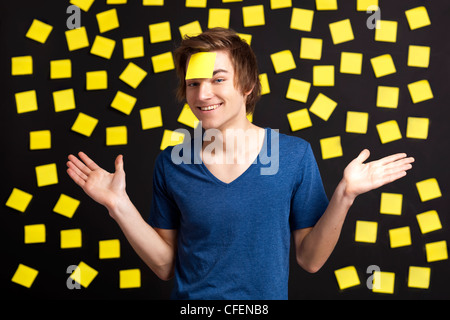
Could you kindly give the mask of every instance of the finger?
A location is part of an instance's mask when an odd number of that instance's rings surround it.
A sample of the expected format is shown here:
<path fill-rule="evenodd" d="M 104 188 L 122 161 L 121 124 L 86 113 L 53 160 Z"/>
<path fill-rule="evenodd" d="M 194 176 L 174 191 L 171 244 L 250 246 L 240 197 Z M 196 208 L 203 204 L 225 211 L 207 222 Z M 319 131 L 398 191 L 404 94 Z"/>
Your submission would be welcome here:
<path fill-rule="evenodd" d="M 119 171 L 123 171 L 123 155 L 119 155 L 119 157 L 118 155 L 115 161 L 115 166 L 116 172 Z"/>
<path fill-rule="evenodd" d="M 71 162 L 82 172 L 86 175 L 90 175 L 89 174 L 91 171 L 85 164 L 76 157 L 72 155 L 69 155 L 68 157 Z"/>
<path fill-rule="evenodd" d="M 74 170 L 70 168 L 68 168 L 67 171 L 68 174 L 77 185 L 83 188 L 85 184 L 85 180 L 84 180 L 77 174 L 76 174 Z"/>
<path fill-rule="evenodd" d="M 94 170 L 101 168 L 91 159 L 83 152 L 79 152 L 78 154 L 80 157 L 86 164 L 89 169 Z"/>
<path fill-rule="evenodd" d="M 406 157 L 407 156 L 406 153 L 397 153 L 383 158 L 379 160 L 378 159 L 379 164 L 384 165 L 386 165 L 393 162 L 397 161 Z"/>
<path fill-rule="evenodd" d="M 385 165 L 385 169 L 388 170 L 408 170 L 412 168 L 412 163 L 416 160 L 412 157 L 408 157 L 408 158 L 401 159 L 394 162 L 388 163 L 390 164 Z"/>
<path fill-rule="evenodd" d="M 68 161 L 67 164 L 67 166 L 75 172 L 79 177 L 85 181 L 86 181 L 88 177 L 80 170 L 70 161 Z"/>
<path fill-rule="evenodd" d="M 406 171 L 401 171 L 396 173 L 388 175 L 385 178 L 385 183 L 383 184 L 387 184 L 397 180 L 401 178 L 402 178 L 407 175 Z"/>
<path fill-rule="evenodd" d="M 368 149 L 364 149 L 358 156 L 356 159 L 358 162 L 362 163 L 368 159 L 370 155 L 370 151 Z"/>

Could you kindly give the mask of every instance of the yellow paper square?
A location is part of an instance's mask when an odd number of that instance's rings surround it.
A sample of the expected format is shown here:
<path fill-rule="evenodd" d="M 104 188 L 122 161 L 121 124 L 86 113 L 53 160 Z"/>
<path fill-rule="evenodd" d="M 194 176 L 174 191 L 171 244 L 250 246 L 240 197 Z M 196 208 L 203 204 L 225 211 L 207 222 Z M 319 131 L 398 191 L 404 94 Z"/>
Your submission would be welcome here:
<path fill-rule="evenodd" d="M 377 23 L 375 30 L 375 41 L 386 42 L 395 43 L 397 40 L 397 31 L 398 23 L 397 21 L 379 20 L 375 23 Z"/>
<path fill-rule="evenodd" d="M 108 78 L 107 71 L 105 70 L 100 70 L 98 71 L 94 71 L 86 72 L 86 90 L 103 90 L 108 88 Z"/>
<path fill-rule="evenodd" d="M 121 4 L 126 4 L 127 2 L 127 0 L 106 0 L 106 4 L 110 5 Z"/>
<path fill-rule="evenodd" d="M 307 128 L 312 126 L 312 123 L 309 114 L 308 109 L 305 108 L 303 109 L 288 113 L 287 115 L 290 126 L 290 127 L 293 132 L 296 131 Z"/>
<path fill-rule="evenodd" d="M 439 241 L 425 244 L 425 246 L 427 262 L 433 262 L 437 261 L 446 260 L 448 259 L 448 254 L 447 243 L 444 239 L 443 241 Z"/>
<path fill-rule="evenodd" d="M 121 74 L 120 73 L 119 79 L 126 83 L 133 88 L 136 89 L 143 80 L 147 75 L 147 72 L 135 64 L 131 62 L 130 62 Z"/>
<path fill-rule="evenodd" d="M 429 123 L 429 119 L 427 118 L 412 117 L 408 117 L 407 122 L 407 127 L 406 136 L 407 138 L 422 139 L 427 139 L 428 135 Z"/>
<path fill-rule="evenodd" d="M 356 243 L 357 242 L 372 243 L 376 243 L 377 238 L 378 224 L 377 222 L 369 221 L 363 221 L 357 220 L 359 221 L 356 221 L 355 238 Z"/>
<path fill-rule="evenodd" d="M 179 27 L 179 31 L 181 36 L 181 38 L 186 38 L 184 37 L 191 36 L 189 37 L 195 36 L 203 32 L 200 24 L 198 20 L 197 20 L 190 23 L 183 25 Z"/>
<path fill-rule="evenodd" d="M 377 101 L 376 103 L 377 107 L 388 108 L 396 108 L 398 107 L 399 95 L 399 87 L 378 86 L 377 93 Z"/>
<path fill-rule="evenodd" d="M 252 36 L 251 34 L 237 33 L 238 36 L 249 45 L 251 45 Z"/>
<path fill-rule="evenodd" d="M 391 55 L 389 54 L 386 54 L 370 59 L 376 78 L 378 78 L 389 75 L 397 72 L 396 71 L 396 70 L 394 62 Z"/>
<path fill-rule="evenodd" d="M 51 164 L 36 166 L 35 169 L 38 188 L 39 187 L 51 185 L 59 183 L 58 182 L 57 168 L 55 163 L 51 163 Z"/>
<path fill-rule="evenodd" d="M 195 128 L 198 124 L 199 122 L 197 118 L 193 113 L 191 109 L 187 103 L 185 103 L 182 110 L 179 115 L 177 121 L 183 124 L 192 128 Z M 161 127 L 162 125 L 162 119 L 161 121 Z"/>
<path fill-rule="evenodd" d="M 438 214 L 436 210 L 430 210 L 416 215 L 417 220 L 422 234 L 424 234 L 441 229 L 442 229 L 442 225 Z"/>
<path fill-rule="evenodd" d="M 157 107 L 153 107 L 142 109 L 140 110 L 141 124 L 143 130 L 145 130 L 158 127 L 162 127 L 163 124 L 162 119 L 162 115 L 160 106 L 155 106 Z"/>
<path fill-rule="evenodd" d="M 75 5 L 79 7 L 82 10 L 86 12 L 88 12 L 90 8 L 95 0 L 70 0 L 70 3 Z"/>
<path fill-rule="evenodd" d="M 54 60 L 50 61 L 50 78 L 52 79 L 56 79 L 71 78 L 72 76 L 72 64 L 70 59 L 63 59 L 59 60 Z"/>
<path fill-rule="evenodd" d="M 146 6 L 164 6 L 164 0 L 143 0 L 143 5 Z"/>
<path fill-rule="evenodd" d="M 70 276 L 73 280 L 79 283 L 84 287 L 87 288 L 90 284 L 95 278 L 98 274 L 98 271 L 88 265 L 82 261 L 81 261 L 77 267 L 74 271 Z"/>
<path fill-rule="evenodd" d="M 73 89 L 64 89 L 66 90 L 53 91 L 53 96 L 55 112 L 59 112 L 64 111 L 71 110 L 76 108 L 75 101 L 74 93 Z"/>
<path fill-rule="evenodd" d="M 72 218 L 76 211 L 80 203 L 80 201 L 64 194 L 61 194 L 58 200 L 53 209 L 53 212 L 60 214 L 69 218 Z"/>
<path fill-rule="evenodd" d="M 416 185 L 421 201 L 423 202 L 438 198 L 442 196 L 442 195 L 438 182 L 435 178 L 430 178 L 416 183 Z"/>
<path fill-rule="evenodd" d="M 171 22 L 167 21 L 165 22 L 157 23 L 149 25 L 150 43 L 157 43 L 172 40 L 170 23 Z"/>
<path fill-rule="evenodd" d="M 114 40 L 97 35 L 91 48 L 90 53 L 104 58 L 106 59 L 110 59 L 113 53 L 116 43 Z"/>
<path fill-rule="evenodd" d="M 311 83 L 305 81 L 294 79 L 291 78 L 288 87 L 287 91 L 286 96 L 287 99 L 291 99 L 297 101 L 306 103 L 308 98 L 311 86 Z"/>
<path fill-rule="evenodd" d="M 34 40 L 40 43 L 44 43 L 47 41 L 48 37 L 53 29 L 53 27 L 52 26 L 41 21 L 36 19 L 34 19 L 31 25 L 26 34 L 26 37 L 30 39 Z"/>
<path fill-rule="evenodd" d="M 316 86 L 334 86 L 335 81 L 335 70 L 334 65 L 322 65 L 318 66 L 313 66 L 313 85 Z"/>
<path fill-rule="evenodd" d="M 45 243 L 46 241 L 46 228 L 44 224 L 35 224 L 31 225 L 25 225 L 24 228 L 24 243 L 26 244 L 39 243 Z"/>
<path fill-rule="evenodd" d="M 208 29 L 209 29 L 216 27 L 221 27 L 227 29 L 229 28 L 230 16 L 230 9 L 215 8 L 211 8 L 210 10 L 209 8 L 208 23 Z"/>
<path fill-rule="evenodd" d="M 428 267 L 422 267 L 411 266 L 409 267 L 408 282 L 408 287 L 423 289 L 427 289 L 429 288 L 430 280 L 431 269 Z"/>
<path fill-rule="evenodd" d="M 268 77 L 267 73 L 264 73 L 259 75 L 259 79 L 261 84 L 261 95 L 269 94 L 270 92 L 270 87 L 268 79 Z"/>
<path fill-rule="evenodd" d="M 183 143 L 185 134 L 179 132 L 165 129 L 163 133 L 163 135 L 160 146 L 160 150 L 163 150 L 169 146 L 172 146 Z"/>
<path fill-rule="evenodd" d="M 61 230 L 60 233 L 60 249 L 78 248 L 82 247 L 82 234 L 81 229 L 67 229 L 65 230 Z"/>
<path fill-rule="evenodd" d="M 106 146 L 122 145 L 126 145 L 128 140 L 127 137 L 127 127 L 125 126 L 117 126 L 113 127 L 107 127 L 106 130 Z"/>
<path fill-rule="evenodd" d="M 301 38 L 300 53 L 300 59 L 320 60 L 322 56 L 322 51 L 323 41 L 322 39 L 310 38 L 303 37 Z"/>
<path fill-rule="evenodd" d="M 117 10 L 115 8 L 113 9 L 107 10 L 96 14 L 96 17 L 100 33 L 104 33 L 111 30 L 115 29 L 119 27 L 119 22 L 117 14 Z"/>
<path fill-rule="evenodd" d="M 271 0 L 270 2 L 271 8 L 272 10 L 284 8 L 292 7 L 292 0 Z"/>
<path fill-rule="evenodd" d="M 33 59 L 31 55 L 27 56 L 23 56 L 13 57 L 11 59 L 11 75 L 15 76 L 22 75 L 29 75 L 33 74 Z"/>
<path fill-rule="evenodd" d="M 11 280 L 11 281 L 15 283 L 23 286 L 29 289 L 34 282 L 39 272 L 35 269 L 22 264 L 19 264 L 19 265 L 14 274 Z"/>
<path fill-rule="evenodd" d="M 141 287 L 141 276 L 140 269 L 129 269 L 125 270 L 120 270 L 119 273 L 119 285 L 120 289 L 133 288 L 137 288 Z"/>
<path fill-rule="evenodd" d="M 382 214 L 397 215 L 401 215 L 402 211 L 403 201 L 403 195 L 401 194 L 391 193 L 387 193 L 383 192 L 382 194 L 381 192 L 380 209 L 380 213 Z"/>
<path fill-rule="evenodd" d="M 13 188 L 13 189 L 6 203 L 6 207 L 7 206 L 23 213 L 27 208 L 29 204 L 33 197 L 32 195 L 28 193 L 17 188 Z"/>
<path fill-rule="evenodd" d="M 410 45 L 408 51 L 408 60 L 407 65 L 411 67 L 413 67 L 428 68 L 430 59 L 430 54 L 431 48 L 428 46 L 426 46 Z"/>
<path fill-rule="evenodd" d="M 383 144 L 398 140 L 402 138 L 402 137 L 398 124 L 395 120 L 391 120 L 391 121 L 384 122 L 377 125 L 376 126 L 382 145 Z"/>
<path fill-rule="evenodd" d="M 30 145 L 30 150 L 35 150 L 50 149 L 51 147 L 51 134 L 50 130 L 41 130 L 37 131 L 30 131 L 29 135 Z"/>
<path fill-rule="evenodd" d="M 372 291 L 378 293 L 394 294 L 395 280 L 395 273 L 389 272 L 378 271 L 374 271 L 373 276 L 373 280 L 374 278 L 373 284 Z"/>
<path fill-rule="evenodd" d="M 293 29 L 302 31 L 309 32 L 312 30 L 313 21 L 314 17 L 314 12 L 313 10 L 298 8 L 293 8 L 291 17 L 290 28 Z"/>
<path fill-rule="evenodd" d="M 246 6 L 242 8 L 243 19 L 243 23 L 244 27 L 248 27 L 265 25 L 264 5 L 254 5 L 252 6 Z"/>
<path fill-rule="evenodd" d="M 30 91 L 19 92 L 15 94 L 16 105 L 17 111 L 19 114 L 38 110 L 38 106 L 37 102 L 36 91 L 34 90 L 28 90 Z"/>
<path fill-rule="evenodd" d="M 315 0 L 316 2 L 316 8 L 318 11 L 323 10 L 336 10 L 338 9 L 337 0 Z"/>
<path fill-rule="evenodd" d="M 291 51 L 289 50 L 282 50 L 284 51 L 277 52 L 270 55 L 270 57 L 274 67 L 276 74 L 280 73 L 297 68 Z"/>
<path fill-rule="evenodd" d="M 390 247 L 393 248 L 402 247 L 411 245 L 411 237 L 410 228 L 408 227 L 402 227 L 400 228 L 390 229 L 389 231 L 390 243 Z"/>
<path fill-rule="evenodd" d="M 342 52 L 341 55 L 340 71 L 341 73 L 352 74 L 361 74 L 362 72 L 363 53 L 346 52 Z"/>
<path fill-rule="evenodd" d="M 367 13 L 367 9 L 372 6 L 377 6 L 378 8 L 378 0 L 357 0 L 357 11 L 366 11 Z"/>
<path fill-rule="evenodd" d="M 342 43 L 354 40 L 354 36 L 351 24 L 350 19 L 346 19 L 339 21 L 329 24 L 329 28 L 331 33 L 333 43 L 336 45 Z"/>
<path fill-rule="evenodd" d="M 327 121 L 335 109 L 338 103 L 334 101 L 328 97 L 321 93 L 319 93 L 309 110 L 309 111 L 325 121 Z"/>
<path fill-rule="evenodd" d="M 142 57 L 144 56 L 144 41 L 142 36 L 138 37 L 134 37 L 122 39 L 123 49 L 123 57 L 124 59 L 128 59 Z"/>
<path fill-rule="evenodd" d="M 154 72 L 157 73 L 163 72 L 175 69 L 174 63 L 173 56 L 172 52 L 168 52 L 157 55 L 151 57 Z"/>
<path fill-rule="evenodd" d="M 207 4 L 207 0 L 186 0 L 185 5 L 185 7 L 204 8 L 206 8 Z"/>
<path fill-rule="evenodd" d="M 355 267 L 353 266 L 349 266 L 339 269 L 335 270 L 334 273 L 338 283 L 340 290 L 342 290 L 359 285 L 360 284 L 360 280 Z"/>
<path fill-rule="evenodd" d="M 367 133 L 368 123 L 369 114 L 366 112 L 362 112 L 349 111 L 347 112 L 346 125 L 346 132 L 352 133 L 365 134 Z"/>
<path fill-rule="evenodd" d="M 126 114 L 127 115 L 129 115 L 133 109 L 135 105 L 137 100 L 136 98 L 121 91 L 117 91 L 117 92 L 110 106 Z"/>
<path fill-rule="evenodd" d="M 431 23 L 427 10 L 425 6 L 421 6 L 405 11 L 405 13 L 406 17 L 411 30 L 413 30 L 427 26 L 431 24 Z"/>
<path fill-rule="evenodd" d="M 193 54 L 190 56 L 185 78 L 186 80 L 191 79 L 208 78 L 212 78 L 214 69 L 216 56 L 216 52 L 201 52 Z"/>
<path fill-rule="evenodd" d="M 117 239 L 113 239 L 109 240 L 103 240 L 99 241 L 99 259 L 107 259 L 120 258 L 120 241 Z"/>
<path fill-rule="evenodd" d="M 322 157 L 323 160 L 332 158 L 341 157 L 343 154 L 341 143 L 341 137 L 339 136 L 334 136 L 336 137 L 332 137 L 321 139 L 320 138 L 320 142 Z"/>
<path fill-rule="evenodd" d="M 80 49 L 85 48 L 89 46 L 89 42 L 86 30 L 84 26 L 79 28 L 65 31 L 65 34 L 68 47 L 69 51 L 79 50 Z"/>
<path fill-rule="evenodd" d="M 79 133 L 88 137 L 90 137 L 93 131 L 98 123 L 98 119 L 95 118 L 80 112 L 71 128 L 72 131 Z"/>
<path fill-rule="evenodd" d="M 413 103 L 417 103 L 432 99 L 434 98 L 432 90 L 428 81 L 429 80 L 421 80 L 416 82 L 408 84 L 408 89 Z"/>

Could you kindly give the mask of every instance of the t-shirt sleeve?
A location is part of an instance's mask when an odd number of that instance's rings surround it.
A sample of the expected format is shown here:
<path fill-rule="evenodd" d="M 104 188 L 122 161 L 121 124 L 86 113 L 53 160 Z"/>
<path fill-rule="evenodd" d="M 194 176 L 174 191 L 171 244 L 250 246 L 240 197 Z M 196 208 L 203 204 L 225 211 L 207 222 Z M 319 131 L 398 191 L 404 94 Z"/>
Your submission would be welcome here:
<path fill-rule="evenodd" d="M 149 220 L 149 224 L 153 227 L 165 229 L 177 229 L 179 225 L 179 216 L 180 218 L 179 210 L 176 204 L 167 188 L 165 170 L 165 162 L 167 159 L 163 151 L 157 158 L 155 162 L 155 167 L 153 175 L 153 188 L 151 210 Z"/>
<path fill-rule="evenodd" d="M 309 227 L 313 227 L 320 218 L 326 209 L 329 202 L 324 189 L 320 173 L 313 152 L 309 143 L 308 144 L 302 159 L 300 162 L 300 167 L 297 175 L 297 180 L 291 201 L 291 205 L 290 222 L 291 230 L 295 230 Z"/>

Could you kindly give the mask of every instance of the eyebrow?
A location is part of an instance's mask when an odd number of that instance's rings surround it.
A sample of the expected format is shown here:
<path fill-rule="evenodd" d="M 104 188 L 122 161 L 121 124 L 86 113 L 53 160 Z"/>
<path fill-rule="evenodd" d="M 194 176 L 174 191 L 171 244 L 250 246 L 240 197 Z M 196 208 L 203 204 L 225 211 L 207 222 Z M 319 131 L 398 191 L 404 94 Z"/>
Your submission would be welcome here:
<path fill-rule="evenodd" d="M 217 74 L 218 73 L 228 73 L 228 71 L 224 69 L 218 69 L 213 71 L 213 76 Z"/>

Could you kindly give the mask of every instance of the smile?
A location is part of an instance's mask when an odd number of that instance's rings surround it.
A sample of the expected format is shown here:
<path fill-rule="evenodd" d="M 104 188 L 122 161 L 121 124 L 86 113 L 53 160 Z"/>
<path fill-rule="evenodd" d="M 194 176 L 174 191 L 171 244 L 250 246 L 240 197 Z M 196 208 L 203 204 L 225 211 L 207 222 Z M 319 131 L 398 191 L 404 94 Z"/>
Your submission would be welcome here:
<path fill-rule="evenodd" d="M 198 108 L 202 111 L 209 111 L 214 110 L 221 106 L 223 104 L 221 103 L 217 104 L 208 106 L 200 107 L 196 107 Z"/>

